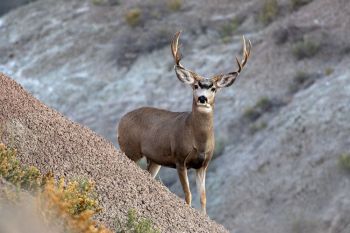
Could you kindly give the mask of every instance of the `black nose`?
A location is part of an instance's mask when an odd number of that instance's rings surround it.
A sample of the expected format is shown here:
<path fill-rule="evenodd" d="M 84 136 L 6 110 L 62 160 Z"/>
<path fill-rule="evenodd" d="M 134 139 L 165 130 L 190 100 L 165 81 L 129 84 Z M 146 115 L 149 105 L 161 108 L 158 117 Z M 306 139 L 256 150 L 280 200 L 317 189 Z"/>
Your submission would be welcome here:
<path fill-rule="evenodd" d="M 199 102 L 203 104 L 207 102 L 207 98 L 205 96 L 201 96 L 199 97 L 198 98 Z"/>

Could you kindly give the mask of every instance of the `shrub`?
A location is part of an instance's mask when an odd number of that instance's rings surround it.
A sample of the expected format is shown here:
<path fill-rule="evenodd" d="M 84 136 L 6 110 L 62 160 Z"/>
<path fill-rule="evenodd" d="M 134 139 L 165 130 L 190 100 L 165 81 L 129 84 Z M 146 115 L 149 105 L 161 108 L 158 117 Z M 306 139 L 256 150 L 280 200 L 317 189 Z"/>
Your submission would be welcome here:
<path fill-rule="evenodd" d="M 267 127 L 267 123 L 265 122 L 259 122 L 261 123 L 256 123 L 252 125 L 251 126 L 249 130 L 251 134 L 253 134 L 257 133 L 257 132 L 262 130 L 266 128 Z"/>
<path fill-rule="evenodd" d="M 224 43 L 228 43 L 231 39 L 234 33 L 237 29 L 239 25 L 239 20 L 237 18 L 233 18 L 221 26 L 219 33 L 221 38 Z"/>
<path fill-rule="evenodd" d="M 242 116 L 252 122 L 257 120 L 264 112 L 267 112 L 271 110 L 274 106 L 275 105 L 272 100 L 266 97 L 263 97 L 259 99 L 253 107 L 250 107 L 245 110 Z"/>
<path fill-rule="evenodd" d="M 320 48 L 320 44 L 316 42 L 311 40 L 312 39 L 303 38 L 303 39 L 295 43 L 292 47 L 292 52 L 294 56 L 298 59 L 310 58 L 317 54 Z"/>
<path fill-rule="evenodd" d="M 181 10 L 183 3 L 183 1 L 181 0 L 168 0 L 167 5 L 170 10 L 176 12 L 174 11 L 178 11 Z"/>
<path fill-rule="evenodd" d="M 56 224 L 58 218 L 63 224 L 68 232 L 78 233 L 82 232 L 87 233 L 109 233 L 110 231 L 103 226 L 99 226 L 96 222 L 92 220 L 93 215 L 100 211 L 96 195 L 94 191 L 94 185 L 91 181 L 81 178 L 65 184 L 64 179 L 60 179 L 59 183 L 56 184 L 52 174 L 48 174 L 43 176 L 38 169 L 32 166 L 22 166 L 16 156 L 16 150 L 11 148 L 7 148 L 4 144 L 0 143 L 0 176 L 17 187 L 26 190 L 35 191 L 39 204 L 40 211 L 43 217 L 50 220 L 49 224 Z"/>
<path fill-rule="evenodd" d="M 269 24 L 270 23 L 277 17 L 278 13 L 278 5 L 277 0 L 265 0 L 259 16 L 259 20 L 265 25 Z"/>
<path fill-rule="evenodd" d="M 273 106 L 273 101 L 271 100 L 267 97 L 263 97 L 259 99 L 256 104 L 255 107 L 260 109 L 261 111 L 265 112 L 270 110 Z"/>
<path fill-rule="evenodd" d="M 329 68 L 329 67 L 325 69 L 324 72 L 326 76 L 327 76 L 331 75 L 334 71 L 334 69 L 333 68 Z"/>
<path fill-rule="evenodd" d="M 92 3 L 95 5 L 101 5 L 105 3 L 105 0 L 92 0 Z"/>
<path fill-rule="evenodd" d="M 316 73 L 311 73 L 303 71 L 298 71 L 295 75 L 293 79 L 293 81 L 289 87 L 289 91 L 290 93 L 294 93 L 300 90 L 300 89 L 304 89 L 312 85 L 318 77 L 318 74 Z"/>
<path fill-rule="evenodd" d="M 91 202 L 87 194 L 87 190 L 83 191 L 79 189 L 77 183 L 71 183 L 66 186 L 64 185 L 64 181 L 61 179 L 58 185 L 55 182 L 54 178 L 50 177 L 46 182 L 45 186 L 39 197 L 39 206 L 43 216 L 51 222 L 54 223 L 58 219 L 63 222 L 65 231 L 80 233 L 111 233 L 111 231 L 95 222 L 92 218 L 99 210 L 95 206 L 92 208 L 83 208 L 91 204 L 85 205 Z"/>
<path fill-rule="evenodd" d="M 220 137 L 218 137 L 215 141 L 215 146 L 213 154 L 213 159 L 215 159 L 221 156 L 223 153 L 225 149 L 225 143 L 226 145 L 225 139 L 224 139 Z"/>
<path fill-rule="evenodd" d="M 294 10 L 298 9 L 303 6 L 313 1 L 314 0 L 290 0 L 292 9 Z"/>
<path fill-rule="evenodd" d="M 154 228 L 152 223 L 149 219 L 141 218 L 138 217 L 135 210 L 129 210 L 128 213 L 128 218 L 126 224 L 121 224 L 121 223 L 118 219 L 117 222 L 116 233 L 159 233 L 159 231 L 155 229 Z"/>
<path fill-rule="evenodd" d="M 339 166 L 348 171 L 350 171 L 350 155 L 349 153 L 345 153 L 341 155 L 340 156 L 338 160 L 338 162 Z"/>
<path fill-rule="evenodd" d="M 134 9 L 130 9 L 125 15 L 125 19 L 128 25 L 132 27 L 136 27 L 136 26 L 140 25 L 141 19 L 141 13 L 142 13 L 141 9 L 137 8 L 132 8 Z"/>
<path fill-rule="evenodd" d="M 7 148 L 4 144 L 0 143 L 0 175 L 6 180 L 10 182 L 14 185 L 20 188 L 23 188 L 30 191 L 35 191 L 40 186 L 41 182 L 41 175 L 38 169 L 32 166 L 21 166 L 16 156 L 17 151 L 11 148 Z"/>

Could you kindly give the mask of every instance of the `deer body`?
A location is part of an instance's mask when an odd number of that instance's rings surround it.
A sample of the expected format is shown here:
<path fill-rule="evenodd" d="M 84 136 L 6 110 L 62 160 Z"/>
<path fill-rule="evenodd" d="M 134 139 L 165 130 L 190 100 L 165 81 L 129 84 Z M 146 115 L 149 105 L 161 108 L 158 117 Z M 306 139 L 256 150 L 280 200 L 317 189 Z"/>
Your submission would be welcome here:
<path fill-rule="evenodd" d="M 150 161 L 160 165 L 175 168 L 182 165 L 188 168 L 193 168 L 197 169 L 203 166 L 204 163 L 208 163 L 212 155 L 214 148 L 213 119 L 212 114 L 208 114 L 197 113 L 198 115 L 192 112 L 172 112 L 155 108 L 143 107 L 128 113 L 121 119 L 118 129 L 118 135 L 124 135 L 118 138 L 119 144 L 122 149 L 130 159 L 137 161 L 144 156 Z"/>
<path fill-rule="evenodd" d="M 210 79 L 206 79 L 191 71 L 184 68 L 180 63 L 181 58 L 178 47 L 178 41 L 180 33 L 178 32 L 175 36 L 171 45 L 173 56 L 175 60 L 175 71 L 179 80 L 191 86 L 193 90 L 193 103 L 191 112 L 173 112 L 156 108 L 146 107 L 140 108 L 130 112 L 123 116 L 118 125 L 118 140 L 121 150 L 132 160 L 135 162 L 146 156 L 148 163 L 148 170 L 154 178 L 156 176 L 161 166 L 176 168 L 185 194 L 185 200 L 190 206 L 192 198 L 187 175 L 187 169 L 192 168 L 196 169 L 196 180 L 202 208 L 202 212 L 206 213 L 206 204 L 205 181 L 206 171 L 213 154 L 215 142 L 213 124 L 213 116 L 215 97 L 216 91 L 221 88 L 230 86 L 235 80 L 246 63 L 250 53 L 251 45 L 249 41 L 249 49 L 247 50 L 245 41 L 243 37 L 244 44 L 243 57 L 242 63 L 237 60 L 239 69 L 231 73 L 222 75 L 217 75 Z"/>

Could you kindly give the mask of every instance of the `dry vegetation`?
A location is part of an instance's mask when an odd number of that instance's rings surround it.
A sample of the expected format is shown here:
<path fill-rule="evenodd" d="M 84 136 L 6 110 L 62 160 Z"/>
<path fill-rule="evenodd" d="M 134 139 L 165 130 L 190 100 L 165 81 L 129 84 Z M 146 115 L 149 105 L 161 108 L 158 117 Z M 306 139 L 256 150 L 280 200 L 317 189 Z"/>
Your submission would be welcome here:
<path fill-rule="evenodd" d="M 0 177 L 13 185 L 19 190 L 30 191 L 37 203 L 35 212 L 40 213 L 42 223 L 48 225 L 44 228 L 51 229 L 61 229 L 60 232 L 71 233 L 111 233 L 112 231 L 93 220 L 94 215 L 102 210 L 99 206 L 97 196 L 94 190 L 94 182 L 90 180 L 82 178 L 67 182 L 62 178 L 57 182 L 52 174 L 42 175 L 38 169 L 32 166 L 22 166 L 17 158 L 15 149 L 6 147 L 3 143 L 0 143 Z M 122 233 L 155 233 L 159 231 L 154 229 L 151 221 L 147 219 L 139 218 L 134 211 L 129 211 L 128 218 L 126 223 L 118 220 L 118 226 L 115 232 Z M 16 203 L 20 198 L 17 193 L 11 192 L 6 192 L 6 196 L 0 193 L 0 207 L 9 202 Z M 17 208 L 22 207 L 16 204 Z"/>
<path fill-rule="evenodd" d="M 277 17 L 278 13 L 278 4 L 277 0 L 265 0 L 263 6 L 259 15 L 259 20 L 265 25 L 269 24 L 270 23 Z"/>

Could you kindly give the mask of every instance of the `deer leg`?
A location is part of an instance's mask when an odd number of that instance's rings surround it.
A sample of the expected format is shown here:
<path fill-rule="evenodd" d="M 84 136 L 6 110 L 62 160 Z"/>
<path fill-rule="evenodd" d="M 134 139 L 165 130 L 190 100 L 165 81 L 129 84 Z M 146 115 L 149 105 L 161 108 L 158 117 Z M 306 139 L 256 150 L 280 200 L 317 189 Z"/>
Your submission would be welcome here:
<path fill-rule="evenodd" d="M 150 174 L 151 174 L 152 178 L 155 178 L 159 171 L 161 167 L 162 166 L 151 161 L 150 160 L 147 168 L 147 169 Z"/>
<path fill-rule="evenodd" d="M 205 183 L 206 171 L 206 167 L 203 167 L 196 170 L 196 181 L 198 192 L 200 195 L 200 200 L 202 211 L 205 215 L 206 213 L 206 198 Z"/>
<path fill-rule="evenodd" d="M 187 204 L 191 206 L 191 204 L 192 196 L 190 191 L 188 178 L 187 173 L 187 168 L 185 166 L 179 165 L 181 166 L 177 166 L 177 170 L 183 190 L 185 194 L 185 199 Z"/>

